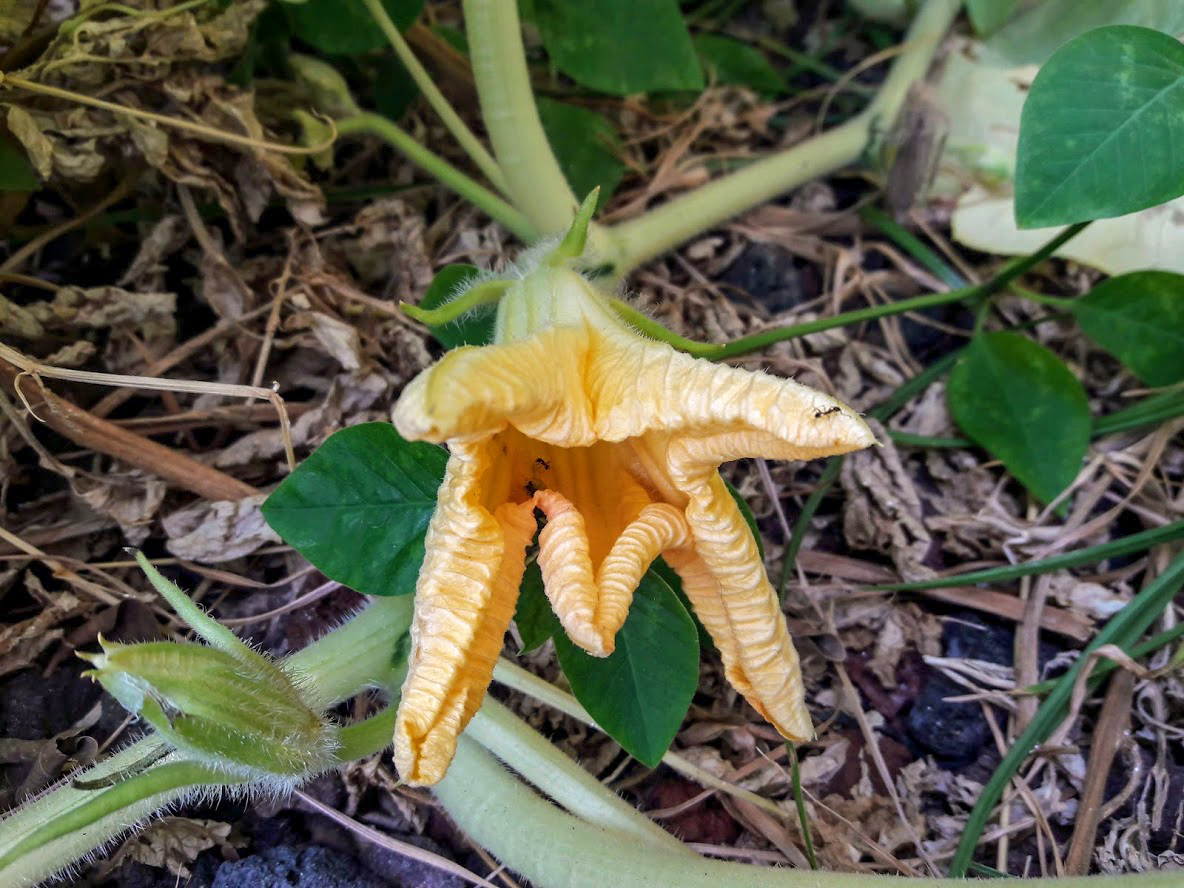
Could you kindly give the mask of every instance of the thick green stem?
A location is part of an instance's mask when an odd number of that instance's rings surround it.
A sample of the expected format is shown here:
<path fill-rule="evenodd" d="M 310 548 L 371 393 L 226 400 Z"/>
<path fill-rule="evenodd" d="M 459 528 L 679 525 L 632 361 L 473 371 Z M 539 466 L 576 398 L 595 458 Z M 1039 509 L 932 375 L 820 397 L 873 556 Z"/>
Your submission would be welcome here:
<path fill-rule="evenodd" d="M 539 734 L 528 727 L 504 706 L 488 696 L 466 730 L 466 735 L 482 745 L 552 799 L 599 827 L 621 834 L 625 839 L 677 854 L 695 856 L 680 841 L 613 793 Z"/>
<path fill-rule="evenodd" d="M 504 200 L 458 169 L 426 148 L 394 123 L 378 114 L 362 112 L 337 121 L 338 132 L 342 135 L 363 133 L 378 136 L 438 180 L 442 184 L 480 209 L 505 227 L 525 243 L 533 243 L 538 237 L 538 232 L 527 217 Z"/>
<path fill-rule="evenodd" d="M 579 203 L 562 172 L 547 139 L 537 112 L 525 58 L 516 3 L 511 0 L 466 0 L 463 4 L 466 32 L 483 118 L 499 166 L 505 175 L 509 198 L 543 236 L 559 234 L 568 228 Z"/>
<path fill-rule="evenodd" d="M 497 162 L 463 121 L 437 87 L 431 76 L 423 67 L 415 56 L 379 0 L 364 0 L 372 16 L 423 95 L 459 144 L 495 188 L 504 194 L 508 193 L 505 178 Z"/>
<path fill-rule="evenodd" d="M 623 276 L 643 263 L 710 228 L 773 197 L 855 162 L 877 136 L 891 127 L 912 83 L 923 77 L 942 38 L 961 6 L 960 0 L 927 0 L 905 36 L 904 48 L 870 106 L 851 120 L 800 144 L 711 182 L 606 232 L 609 253 L 617 276 Z"/>
<path fill-rule="evenodd" d="M 964 879 L 906 880 L 899 877 L 760 867 L 669 853 L 640 843 L 622 842 L 619 834 L 600 828 L 556 809 L 516 779 L 470 738 L 462 736 L 451 769 L 434 791 L 451 816 L 469 836 L 540 888 L 663 888 L 717 888 L 734 885 L 750 888 L 906 888 L 919 883 L 927 888 L 966 888 Z M 1107 876 L 1037 881 L 1041 888 L 1179 888 L 1180 873 L 1162 872 L 1133 877 Z"/>

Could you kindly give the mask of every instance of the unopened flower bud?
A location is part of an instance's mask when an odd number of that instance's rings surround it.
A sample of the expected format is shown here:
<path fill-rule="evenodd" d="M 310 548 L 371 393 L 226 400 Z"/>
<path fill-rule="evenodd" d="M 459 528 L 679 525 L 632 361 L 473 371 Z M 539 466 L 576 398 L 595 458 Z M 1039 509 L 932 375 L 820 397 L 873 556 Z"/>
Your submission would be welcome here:
<path fill-rule="evenodd" d="M 79 655 L 95 666 L 85 674 L 97 679 L 124 707 L 148 721 L 164 739 L 188 757 L 251 779 L 282 783 L 297 781 L 333 766 L 338 728 L 302 702 L 298 686 L 277 662 L 244 646 L 241 653 L 193 643 L 160 642 L 121 644 L 100 639 L 102 653 Z"/>

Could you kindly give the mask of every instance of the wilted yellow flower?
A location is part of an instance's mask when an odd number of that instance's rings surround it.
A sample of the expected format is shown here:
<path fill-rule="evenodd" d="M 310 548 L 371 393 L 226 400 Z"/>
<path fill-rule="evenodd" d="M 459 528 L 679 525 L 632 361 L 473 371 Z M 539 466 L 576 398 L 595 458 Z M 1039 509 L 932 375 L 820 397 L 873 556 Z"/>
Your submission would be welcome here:
<path fill-rule="evenodd" d="M 406 439 L 448 443 L 450 455 L 416 590 L 411 653 L 395 731 L 396 767 L 409 784 L 433 784 L 443 776 L 455 752 L 456 739 L 482 702 L 515 607 L 527 548 L 537 531 L 536 508 L 546 517 L 537 552 L 547 596 L 571 640 L 595 656 L 609 655 L 641 576 L 659 554 L 679 573 L 688 599 L 719 649 L 728 679 L 787 739 L 812 737 L 797 657 L 750 530 L 718 473 L 719 463 L 739 458 L 806 459 L 856 450 L 874 442 L 869 428 L 846 405 L 801 384 L 697 359 L 639 335 L 616 317 L 605 297 L 573 269 L 543 265 L 514 283 L 501 299 L 494 345 L 454 349 L 409 384 L 394 407 L 393 422 Z"/>

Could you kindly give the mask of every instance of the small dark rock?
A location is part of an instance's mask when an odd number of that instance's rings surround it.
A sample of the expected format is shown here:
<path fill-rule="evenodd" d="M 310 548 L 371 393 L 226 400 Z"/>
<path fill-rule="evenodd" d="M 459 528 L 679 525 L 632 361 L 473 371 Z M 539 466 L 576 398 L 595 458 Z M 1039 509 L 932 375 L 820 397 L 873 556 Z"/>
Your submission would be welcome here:
<path fill-rule="evenodd" d="M 959 767 L 974 759 L 991 737 L 990 729 L 980 704 L 948 702 L 946 698 L 966 694 L 966 689 L 952 681 L 936 670 L 926 667 L 926 673 L 920 693 L 906 719 L 908 734 L 914 743 L 949 767 Z M 948 621 L 943 632 L 943 652 L 946 657 L 977 660 L 1007 665 L 1013 662 L 1014 635 L 1010 629 L 998 624 L 989 624 L 974 614 L 959 614 L 957 619 Z"/>
<path fill-rule="evenodd" d="M 956 335 L 946 328 L 953 327 L 969 331 L 973 329 L 975 316 L 962 305 L 947 305 L 919 310 L 916 314 L 930 319 L 934 324 L 922 322 L 906 315 L 900 317 L 900 332 L 911 353 L 919 360 L 924 361 L 944 355 L 965 344 L 965 337 Z"/>
<path fill-rule="evenodd" d="M 720 282 L 739 294 L 743 294 L 775 313 L 792 308 L 817 294 L 807 291 L 818 288 L 816 284 L 810 288 L 807 276 L 808 268 L 800 267 L 791 253 L 774 245 L 762 243 L 752 243 L 743 250 L 720 277 Z"/>
<path fill-rule="evenodd" d="M 461 878 L 397 852 L 379 847 L 369 842 L 359 841 L 358 853 L 361 860 L 371 871 L 391 884 L 411 888 L 465 888 L 466 883 Z M 401 835 L 399 840 L 445 857 L 450 857 L 446 850 L 426 836 L 412 835 Z"/>
<path fill-rule="evenodd" d="M 919 696 L 907 716 L 907 729 L 912 740 L 920 747 L 950 767 L 957 767 L 974 758 L 980 749 L 990 738 L 990 728 L 978 703 L 949 703 L 945 698 L 963 694 L 967 691 L 935 670 L 931 670 Z"/>
<path fill-rule="evenodd" d="M 358 862 L 348 857 L 317 846 L 298 848 L 290 846 L 277 846 L 239 861 L 221 864 L 215 875 L 212 888 L 385 888 L 383 883 L 366 874 Z"/>
<path fill-rule="evenodd" d="M 1009 628 L 1000 624 L 988 623 L 975 614 L 957 614 L 955 619 L 947 621 L 943 630 L 943 643 L 944 657 L 984 661 L 1003 665 L 1012 665 L 1014 657 L 1014 632 Z"/>

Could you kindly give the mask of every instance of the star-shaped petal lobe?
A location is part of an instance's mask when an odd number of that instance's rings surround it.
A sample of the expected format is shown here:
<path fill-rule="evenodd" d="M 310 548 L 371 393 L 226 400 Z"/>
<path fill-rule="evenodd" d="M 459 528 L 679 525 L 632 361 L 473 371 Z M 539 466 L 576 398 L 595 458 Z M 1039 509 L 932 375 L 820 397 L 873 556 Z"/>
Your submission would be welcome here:
<path fill-rule="evenodd" d="M 546 268 L 528 277 L 505 295 L 498 324 L 504 340 L 491 346 L 458 348 L 407 385 L 395 408 L 393 419 L 403 437 L 447 443 L 452 453 L 426 541 L 427 555 L 417 584 L 411 655 L 396 727 L 396 765 L 407 782 L 432 784 L 442 776 L 455 750 L 456 738 L 481 703 L 513 612 L 527 550 L 536 535 L 545 591 L 564 629 L 575 643 L 597 657 L 610 654 L 641 576 L 659 554 L 679 573 L 688 599 L 719 648 L 728 680 L 787 738 L 801 740 L 813 735 L 796 654 L 751 532 L 718 473 L 719 463 L 742 457 L 802 459 L 851 451 L 874 443 L 870 430 L 850 408 L 820 392 L 791 381 L 696 359 L 636 334 L 614 318 L 604 297 L 578 275 L 564 268 Z"/>

